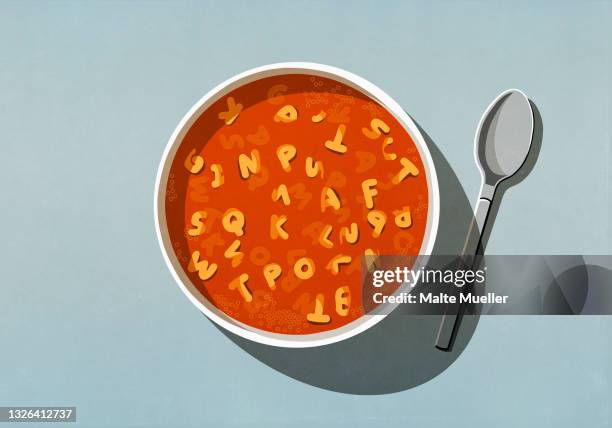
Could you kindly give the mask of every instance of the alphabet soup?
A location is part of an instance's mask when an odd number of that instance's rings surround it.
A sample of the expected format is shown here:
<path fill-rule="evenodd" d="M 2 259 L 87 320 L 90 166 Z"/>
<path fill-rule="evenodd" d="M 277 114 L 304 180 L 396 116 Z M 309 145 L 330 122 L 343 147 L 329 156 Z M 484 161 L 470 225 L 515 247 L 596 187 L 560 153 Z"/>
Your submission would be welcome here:
<path fill-rule="evenodd" d="M 215 101 L 190 125 L 172 159 L 165 190 L 165 220 L 173 251 L 185 274 L 201 294 L 220 310 L 237 321 L 270 332 L 301 335 L 334 330 L 365 315 L 361 286 L 362 255 L 401 254 L 419 254 L 424 240 L 429 207 L 427 179 L 419 152 L 409 134 L 393 115 L 372 98 L 338 81 L 308 74 L 288 74 L 263 78 L 239 87 Z"/>

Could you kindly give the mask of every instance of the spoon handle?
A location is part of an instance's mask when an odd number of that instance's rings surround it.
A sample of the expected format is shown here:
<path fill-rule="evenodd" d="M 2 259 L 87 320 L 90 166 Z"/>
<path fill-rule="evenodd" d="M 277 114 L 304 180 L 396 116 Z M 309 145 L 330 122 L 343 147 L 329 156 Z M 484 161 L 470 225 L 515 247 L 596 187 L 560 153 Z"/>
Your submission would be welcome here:
<path fill-rule="evenodd" d="M 476 205 L 474 216 L 472 219 L 461 255 L 464 257 L 471 257 L 479 254 L 479 247 L 481 243 L 483 234 L 491 204 L 491 199 L 480 197 Z"/>
<path fill-rule="evenodd" d="M 479 256 L 483 254 L 481 245 L 484 229 L 486 225 L 492 201 L 481 196 L 477 203 L 474 216 L 470 224 L 466 241 L 463 248 L 461 257 L 470 269 L 479 264 Z M 461 320 L 465 310 L 465 304 L 455 303 L 447 305 L 439 328 L 435 346 L 439 349 L 445 351 L 450 351 L 456 337 Z"/>

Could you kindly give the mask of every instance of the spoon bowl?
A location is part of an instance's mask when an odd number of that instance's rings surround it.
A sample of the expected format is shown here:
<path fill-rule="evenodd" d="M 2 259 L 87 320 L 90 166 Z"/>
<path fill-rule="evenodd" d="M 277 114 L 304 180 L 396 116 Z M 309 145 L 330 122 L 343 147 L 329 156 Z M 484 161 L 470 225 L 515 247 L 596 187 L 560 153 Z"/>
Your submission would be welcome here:
<path fill-rule="evenodd" d="M 489 106 L 482 117 L 477 130 L 475 140 L 475 156 L 483 177 L 483 184 L 494 187 L 500 182 L 516 174 L 525 162 L 532 146 L 534 126 L 534 114 L 528 98 L 522 91 L 515 89 L 510 89 L 500 94 Z"/>

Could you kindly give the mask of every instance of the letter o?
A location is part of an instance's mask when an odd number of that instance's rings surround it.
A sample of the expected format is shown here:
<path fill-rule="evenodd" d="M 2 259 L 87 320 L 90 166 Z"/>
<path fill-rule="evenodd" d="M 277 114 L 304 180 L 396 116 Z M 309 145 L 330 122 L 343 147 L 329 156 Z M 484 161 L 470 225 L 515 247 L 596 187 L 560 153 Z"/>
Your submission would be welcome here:
<path fill-rule="evenodd" d="M 302 257 L 295 262 L 294 267 L 294 272 L 296 276 L 300 279 L 305 280 L 310 278 L 314 275 L 315 271 L 315 267 L 314 263 L 312 259 L 306 257 Z"/>

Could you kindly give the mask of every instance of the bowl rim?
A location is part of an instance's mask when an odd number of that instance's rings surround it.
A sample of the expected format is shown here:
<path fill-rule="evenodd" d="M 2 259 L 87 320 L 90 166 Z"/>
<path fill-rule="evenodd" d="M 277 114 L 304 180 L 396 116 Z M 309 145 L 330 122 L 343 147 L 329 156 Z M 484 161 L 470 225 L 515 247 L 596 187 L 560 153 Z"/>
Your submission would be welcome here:
<path fill-rule="evenodd" d="M 170 168 L 176 151 L 186 133 L 197 119 L 211 104 L 240 86 L 267 77 L 290 74 L 309 74 L 327 78 L 340 82 L 361 92 L 379 103 L 396 118 L 413 139 L 425 168 L 425 172 L 428 185 L 428 211 L 426 228 L 419 255 L 426 257 L 432 253 L 438 229 L 440 204 L 439 199 L 439 187 L 434 163 L 425 140 L 414 122 L 395 100 L 371 82 L 348 71 L 332 66 L 307 62 L 283 62 L 252 68 L 227 79 L 210 90 L 194 104 L 179 122 L 169 139 L 159 164 L 155 182 L 154 199 L 154 216 L 157 239 L 165 262 L 179 288 L 195 306 L 217 325 L 243 338 L 262 344 L 281 347 L 296 348 L 314 347 L 336 343 L 354 336 L 374 326 L 395 308 L 398 304 L 387 304 L 382 314 L 367 314 L 341 327 L 323 332 L 300 335 L 275 333 L 253 327 L 232 318 L 219 309 L 200 293 L 184 272 L 174 253 L 165 224 L 165 191 Z M 418 264 L 424 264 L 427 259 L 420 259 Z"/>

